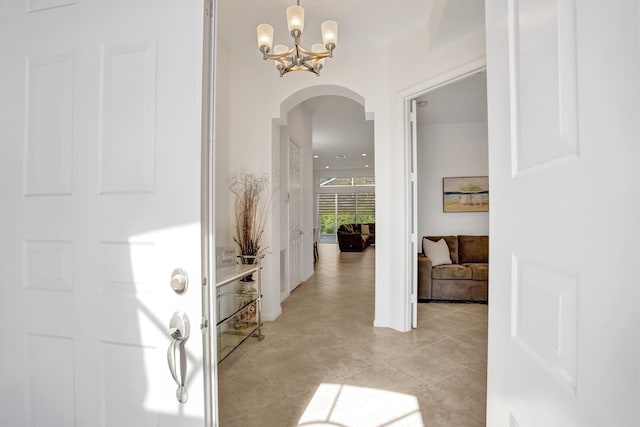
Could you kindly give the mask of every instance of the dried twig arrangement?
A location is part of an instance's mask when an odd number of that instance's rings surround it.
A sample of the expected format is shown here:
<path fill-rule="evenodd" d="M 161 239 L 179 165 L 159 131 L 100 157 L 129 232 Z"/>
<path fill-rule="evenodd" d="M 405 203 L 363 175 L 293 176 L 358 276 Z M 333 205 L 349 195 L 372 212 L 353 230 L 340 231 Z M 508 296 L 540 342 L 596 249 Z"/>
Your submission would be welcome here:
<path fill-rule="evenodd" d="M 262 238 L 271 203 L 271 196 L 265 192 L 269 190 L 269 180 L 266 174 L 258 177 L 241 169 L 232 175 L 229 181 L 229 189 L 235 196 L 235 218 L 236 222 L 234 240 L 239 245 L 241 255 L 249 256 L 262 257 L 266 249 L 262 245 Z"/>

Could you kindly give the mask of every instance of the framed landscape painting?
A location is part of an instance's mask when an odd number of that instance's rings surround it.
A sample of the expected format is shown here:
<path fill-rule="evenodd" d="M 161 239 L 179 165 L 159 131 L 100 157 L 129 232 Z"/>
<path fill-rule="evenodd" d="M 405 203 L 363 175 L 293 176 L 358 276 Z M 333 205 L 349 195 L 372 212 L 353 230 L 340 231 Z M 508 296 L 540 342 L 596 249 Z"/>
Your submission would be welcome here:
<path fill-rule="evenodd" d="M 443 212 L 488 212 L 489 208 L 489 185 L 487 176 L 481 176 L 477 177 L 443 177 Z"/>

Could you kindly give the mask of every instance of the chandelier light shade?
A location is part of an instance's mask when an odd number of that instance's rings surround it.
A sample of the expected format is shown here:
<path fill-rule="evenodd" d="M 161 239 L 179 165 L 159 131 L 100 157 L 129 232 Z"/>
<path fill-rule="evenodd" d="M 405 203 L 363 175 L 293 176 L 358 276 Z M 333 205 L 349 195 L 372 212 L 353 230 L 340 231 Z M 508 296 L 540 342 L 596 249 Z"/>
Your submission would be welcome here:
<path fill-rule="evenodd" d="M 257 26 L 257 41 L 259 49 L 263 54 L 263 60 L 273 60 L 276 68 L 279 72 L 281 77 L 291 71 L 309 71 L 319 76 L 321 70 L 324 66 L 325 58 L 333 58 L 333 52 L 337 45 L 338 33 L 338 24 L 334 21 L 326 21 L 321 24 L 322 39 L 323 43 L 312 44 L 310 51 L 300 46 L 300 41 L 304 28 L 304 10 L 299 4 L 299 0 L 297 0 L 297 4 L 287 8 L 287 23 L 289 32 L 294 41 L 294 46 L 290 48 L 286 45 L 278 44 L 273 48 L 273 38 L 274 30 L 271 25 L 264 23 Z"/>
<path fill-rule="evenodd" d="M 273 27 L 268 24 L 261 24 L 257 26 L 257 36 L 258 44 L 262 50 L 264 46 L 268 50 L 272 49 L 273 39 L 273 34 L 274 30 Z"/>
<path fill-rule="evenodd" d="M 298 5 L 294 5 L 287 8 L 287 21 L 288 27 L 290 34 L 294 34 L 296 31 L 302 34 L 304 27 L 304 9 Z"/>
<path fill-rule="evenodd" d="M 326 21 L 321 24 L 321 30 L 322 34 L 323 42 L 325 46 L 331 46 L 335 47 L 337 45 L 338 31 L 338 26 L 337 22 L 333 21 Z"/>

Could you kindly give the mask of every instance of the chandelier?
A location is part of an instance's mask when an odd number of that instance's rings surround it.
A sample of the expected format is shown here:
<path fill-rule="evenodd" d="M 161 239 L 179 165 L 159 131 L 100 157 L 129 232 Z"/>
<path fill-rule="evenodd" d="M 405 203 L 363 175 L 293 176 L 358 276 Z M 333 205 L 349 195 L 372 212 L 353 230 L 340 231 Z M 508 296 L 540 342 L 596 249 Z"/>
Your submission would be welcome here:
<path fill-rule="evenodd" d="M 297 0 L 297 4 L 287 7 L 287 18 L 288 30 L 294 41 L 294 46 L 290 48 L 286 45 L 278 44 L 273 48 L 273 54 L 269 54 L 272 49 L 274 28 L 270 25 L 265 23 L 257 26 L 257 41 L 264 60 L 272 59 L 281 77 L 291 71 L 310 71 L 318 76 L 324 65 L 325 58 L 332 58 L 334 50 L 337 44 L 338 24 L 334 21 L 326 21 L 321 24 L 321 28 L 323 43 L 317 43 L 312 45 L 310 50 L 305 49 L 300 46 L 300 40 L 304 27 L 304 10 L 299 4 L 299 0 Z"/>

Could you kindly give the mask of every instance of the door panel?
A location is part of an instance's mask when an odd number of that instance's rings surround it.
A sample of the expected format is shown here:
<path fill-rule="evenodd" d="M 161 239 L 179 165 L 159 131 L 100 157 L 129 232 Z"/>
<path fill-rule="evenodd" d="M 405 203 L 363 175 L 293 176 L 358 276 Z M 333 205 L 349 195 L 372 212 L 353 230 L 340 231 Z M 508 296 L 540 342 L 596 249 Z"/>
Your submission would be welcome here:
<path fill-rule="evenodd" d="M 566 2 L 521 0 L 489 0 L 486 4 L 488 89 L 489 99 L 489 141 L 492 208 L 489 221 L 492 234 L 489 304 L 489 349 L 487 426 L 638 426 L 638 316 L 633 243 L 640 234 L 640 230 L 632 212 L 638 203 L 625 198 L 627 183 L 639 181 L 640 173 L 632 160 L 640 156 L 638 115 L 639 107 L 638 2 Z M 614 245 L 612 236 L 621 236 Z"/>
<path fill-rule="evenodd" d="M 289 176 L 288 180 L 289 208 L 289 290 L 291 291 L 297 287 L 301 282 L 302 250 L 302 210 L 301 150 L 299 146 L 290 140 L 289 143 Z"/>
<path fill-rule="evenodd" d="M 203 424 L 202 340 L 198 328 L 201 315 L 200 290 L 200 95 L 203 11 L 200 2 L 64 0 L 12 1 L 0 4 L 0 71 L 2 152 L 0 157 L 2 206 L 0 268 L 8 285 L 2 287 L 0 319 L 7 327 L 1 358 L 0 425 L 182 426 Z M 184 406 L 175 401 L 176 386 L 167 367 L 168 325 L 174 310 L 184 310 L 191 319 L 192 334 L 186 345 L 189 357 L 187 385 L 190 397 Z M 171 273 L 177 266 L 187 270 L 193 285 L 180 297 L 170 287 Z"/>

